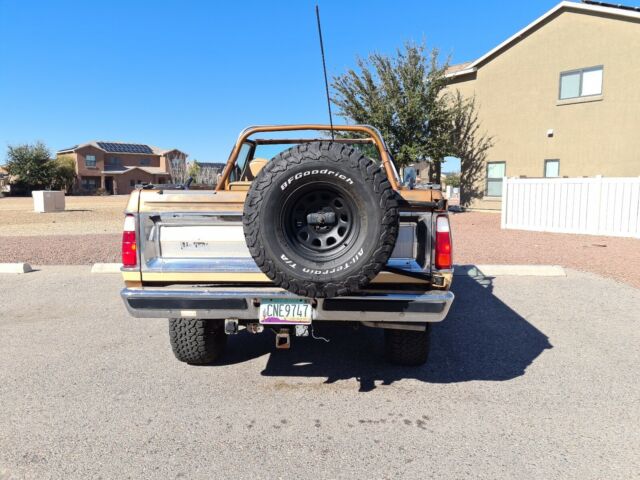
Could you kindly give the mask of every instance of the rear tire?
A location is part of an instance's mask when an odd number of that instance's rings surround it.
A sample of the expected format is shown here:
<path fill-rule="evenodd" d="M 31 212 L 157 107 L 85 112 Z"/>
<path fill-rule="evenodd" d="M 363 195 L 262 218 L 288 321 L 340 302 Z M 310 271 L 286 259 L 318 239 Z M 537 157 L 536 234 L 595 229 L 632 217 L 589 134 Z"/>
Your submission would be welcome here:
<path fill-rule="evenodd" d="M 417 366 L 422 365 L 427 362 L 430 346 L 430 335 L 431 327 L 428 322 L 424 331 L 385 329 L 385 354 L 387 361 L 395 364 L 409 366 Z"/>
<path fill-rule="evenodd" d="M 224 331 L 224 323 L 220 320 L 175 318 L 169 320 L 169 330 L 171 347 L 176 358 L 181 361 L 193 365 L 204 365 L 212 363 L 220 357 L 224 351 L 226 345 L 227 337 Z"/>

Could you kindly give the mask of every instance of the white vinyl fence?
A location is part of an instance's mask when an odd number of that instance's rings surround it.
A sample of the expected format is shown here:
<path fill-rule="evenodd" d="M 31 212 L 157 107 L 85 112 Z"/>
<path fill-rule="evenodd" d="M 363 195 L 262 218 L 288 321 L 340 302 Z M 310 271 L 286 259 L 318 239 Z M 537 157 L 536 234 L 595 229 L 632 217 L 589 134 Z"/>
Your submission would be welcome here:
<path fill-rule="evenodd" d="M 631 237 L 640 238 L 640 177 L 594 177 L 592 178 L 504 178 L 503 185 L 502 210 L 501 226 L 505 229 L 516 229 L 553 232 Z"/>

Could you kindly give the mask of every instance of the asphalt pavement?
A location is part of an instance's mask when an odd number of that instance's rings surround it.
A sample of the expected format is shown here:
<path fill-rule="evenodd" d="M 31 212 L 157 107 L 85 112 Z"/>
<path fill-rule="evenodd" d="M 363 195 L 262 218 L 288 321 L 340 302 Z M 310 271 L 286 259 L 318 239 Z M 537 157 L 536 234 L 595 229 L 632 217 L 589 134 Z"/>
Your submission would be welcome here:
<path fill-rule="evenodd" d="M 326 329 L 319 331 L 332 342 L 294 338 L 291 351 L 276 351 L 272 334 L 232 336 L 227 356 L 218 366 L 192 367 L 175 361 L 169 346 L 167 320 L 129 318 L 117 294 L 122 285 L 118 275 L 91 275 L 88 267 L 47 267 L 25 275 L 0 274 L 0 479 L 249 478 L 540 478 L 621 479 L 638 478 L 640 467 L 640 290 L 592 275 L 569 271 L 567 277 L 455 277 L 456 300 L 448 318 L 433 328 L 430 362 L 422 368 L 403 368 L 386 365 L 382 359 L 382 333 L 376 329 Z"/>

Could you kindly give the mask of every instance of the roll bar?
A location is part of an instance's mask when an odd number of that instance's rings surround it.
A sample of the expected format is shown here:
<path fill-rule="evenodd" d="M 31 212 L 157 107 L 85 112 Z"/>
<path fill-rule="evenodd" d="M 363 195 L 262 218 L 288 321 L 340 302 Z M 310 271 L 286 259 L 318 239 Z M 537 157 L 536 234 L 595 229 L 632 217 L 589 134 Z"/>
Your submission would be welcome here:
<path fill-rule="evenodd" d="M 216 191 L 221 191 L 226 187 L 232 170 L 236 162 L 242 144 L 253 134 L 263 132 L 304 131 L 314 130 L 319 131 L 331 131 L 331 125 L 315 124 L 302 124 L 300 125 L 276 125 L 254 126 L 248 127 L 243 130 L 238 137 L 221 175 L 221 178 L 216 187 Z M 399 177 L 383 138 L 379 131 L 374 127 L 367 125 L 344 125 L 340 126 L 333 126 L 333 130 L 362 133 L 369 135 L 378 149 L 380 154 L 381 162 L 392 188 L 397 190 L 399 183 Z"/>

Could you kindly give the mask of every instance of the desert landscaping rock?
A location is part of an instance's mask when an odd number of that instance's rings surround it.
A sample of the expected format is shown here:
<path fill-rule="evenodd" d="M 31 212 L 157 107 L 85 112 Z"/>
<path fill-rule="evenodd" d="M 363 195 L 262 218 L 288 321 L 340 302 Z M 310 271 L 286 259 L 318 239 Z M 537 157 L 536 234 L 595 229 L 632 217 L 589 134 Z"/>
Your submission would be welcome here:
<path fill-rule="evenodd" d="M 467 212 L 450 216 L 454 238 L 454 260 L 455 264 L 546 265 L 557 265 L 582 271 L 596 273 L 640 288 L 640 239 L 509 230 L 501 230 L 500 225 L 500 215 L 495 213 Z"/>
<path fill-rule="evenodd" d="M 0 262 L 12 262 L 21 261 L 36 265 L 89 265 L 99 262 L 115 263 L 120 260 L 121 234 L 107 234 L 103 235 L 71 235 L 33 236 L 20 236 L 0 237 Z"/>

